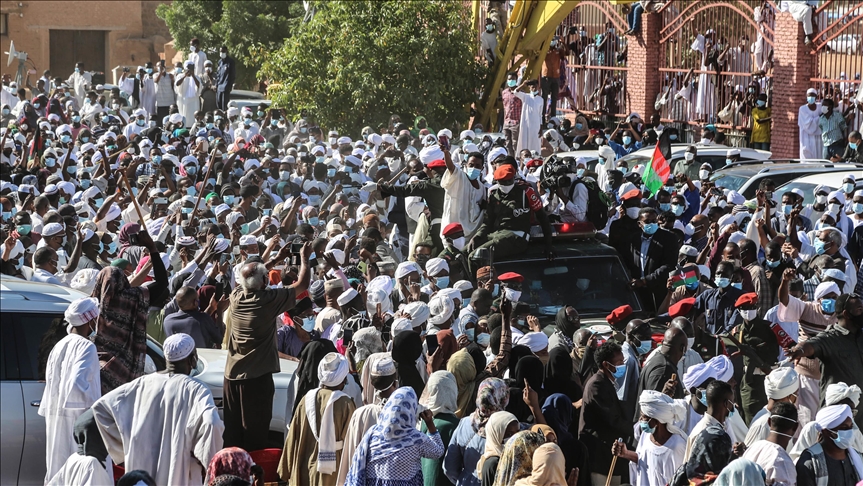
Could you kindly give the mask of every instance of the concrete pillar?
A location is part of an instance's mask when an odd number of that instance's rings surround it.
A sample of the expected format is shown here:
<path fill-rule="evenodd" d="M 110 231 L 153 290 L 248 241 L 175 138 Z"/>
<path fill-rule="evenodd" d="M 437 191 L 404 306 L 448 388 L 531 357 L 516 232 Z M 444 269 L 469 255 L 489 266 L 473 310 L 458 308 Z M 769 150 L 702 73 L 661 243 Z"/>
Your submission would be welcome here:
<path fill-rule="evenodd" d="M 774 158 L 799 158 L 799 135 L 797 123 L 798 108 L 806 103 L 806 90 L 812 85 L 810 81 L 816 71 L 817 55 L 811 53 L 811 46 L 806 46 L 803 42 L 804 33 L 802 24 L 794 20 L 789 12 L 777 12 L 775 23 L 772 116 L 773 120 L 771 139 L 771 150 Z"/>
<path fill-rule="evenodd" d="M 655 111 L 654 106 L 655 100 L 661 89 L 660 56 L 662 52 L 660 48 L 660 31 L 662 27 L 662 15 L 644 12 L 641 18 L 641 30 L 637 35 L 628 37 L 627 65 L 628 69 L 626 85 L 629 112 L 637 112 L 646 122 Z"/>

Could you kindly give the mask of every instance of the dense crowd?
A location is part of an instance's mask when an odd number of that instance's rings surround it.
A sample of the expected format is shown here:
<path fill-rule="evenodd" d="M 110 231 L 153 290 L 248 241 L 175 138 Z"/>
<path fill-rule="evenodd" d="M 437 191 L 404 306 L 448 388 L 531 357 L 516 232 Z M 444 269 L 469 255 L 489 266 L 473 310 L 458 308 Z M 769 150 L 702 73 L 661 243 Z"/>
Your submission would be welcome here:
<path fill-rule="evenodd" d="M 564 121 L 545 111 L 540 81 L 510 75 L 503 90 L 505 136 L 470 130 L 433 130 L 421 115 L 409 126 L 394 114 L 386 124 L 349 135 L 317 126 L 312 113 L 295 120 L 265 104 L 239 109 L 229 104 L 234 62 L 222 47 L 216 70 L 193 40 L 191 58 L 172 72 L 150 63 L 123 77 L 120 86 L 93 86 L 81 64 L 66 81 L 47 74 L 30 92 L 4 83 L 0 179 L 4 276 L 71 287 L 90 296 L 75 300 L 42 341 L 45 391 L 39 410 L 47 424 L 46 484 L 112 484 L 110 464 L 122 464 L 128 472 L 119 484 L 262 484 L 264 473 L 251 456 L 269 445 L 277 374 L 288 360 L 298 362 L 290 386 L 279 478 L 292 485 L 484 486 L 725 484 L 852 485 L 863 479 L 860 390 L 863 379 L 863 192 L 850 172 L 838 188 L 814 187 L 811 205 L 801 190 L 782 191 L 765 178 L 752 199 L 710 182 L 714 166 L 693 162 L 702 148 L 727 148 L 727 164 L 740 160 L 740 150 L 722 146 L 724 134 L 710 125 L 672 168 L 659 161 L 630 167 L 624 156 L 642 148 L 681 142 L 677 129 L 633 114 L 613 127 L 582 113 Z M 519 273 L 498 271 L 501 262 L 541 244 L 547 261 L 558 257 L 553 233 L 565 223 L 586 231 L 615 250 L 629 275 L 618 291 L 635 293 L 641 306 L 608 309 L 606 330 L 581 324 L 577 301 L 548 306 L 537 296 L 540 289 Z M 818 113 L 823 153 L 860 162 L 861 134 L 834 123 L 831 104 L 811 99 L 802 107 Z M 196 349 L 226 349 L 221 416 L 209 388 L 190 376 L 201 371 Z M 598 150 L 598 160 L 558 155 L 571 147 Z M 586 292 L 592 283 L 560 274 L 559 279 Z M 147 340 L 162 344 L 156 354 Z"/>

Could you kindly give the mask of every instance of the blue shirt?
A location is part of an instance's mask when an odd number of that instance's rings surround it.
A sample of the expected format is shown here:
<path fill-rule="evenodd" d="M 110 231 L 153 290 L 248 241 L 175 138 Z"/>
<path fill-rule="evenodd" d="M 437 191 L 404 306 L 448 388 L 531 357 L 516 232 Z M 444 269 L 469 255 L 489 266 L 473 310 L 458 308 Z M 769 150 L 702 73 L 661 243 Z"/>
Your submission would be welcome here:
<path fill-rule="evenodd" d="M 467 416 L 461 419 L 451 438 L 444 458 L 443 467 L 444 473 L 451 482 L 457 486 L 481 486 L 481 482 L 477 475 L 476 466 L 485 449 L 485 438 L 478 435 L 471 424 L 471 416 Z"/>
<path fill-rule="evenodd" d="M 608 144 L 614 151 L 618 158 L 620 158 L 642 148 L 642 144 L 640 141 L 632 143 L 628 148 L 624 146 L 613 141 L 609 140 Z"/>
<path fill-rule="evenodd" d="M 705 316 L 705 330 L 712 335 L 724 334 L 734 326 L 735 304 L 737 300 L 744 292 L 729 285 L 724 292 L 717 288 L 708 289 L 697 296 L 693 309 L 699 313 L 703 312 Z"/>

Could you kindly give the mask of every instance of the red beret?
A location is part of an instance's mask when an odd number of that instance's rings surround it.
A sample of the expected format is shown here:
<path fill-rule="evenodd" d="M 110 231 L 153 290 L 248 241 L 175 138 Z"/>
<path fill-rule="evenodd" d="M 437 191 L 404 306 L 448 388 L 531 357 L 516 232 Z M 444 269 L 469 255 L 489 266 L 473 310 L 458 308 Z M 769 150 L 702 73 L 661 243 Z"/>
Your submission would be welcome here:
<path fill-rule="evenodd" d="M 515 282 L 519 283 L 523 281 L 524 277 L 518 273 L 512 272 L 508 272 L 498 276 L 498 280 L 502 282 Z"/>
<path fill-rule="evenodd" d="M 432 168 L 444 168 L 447 166 L 446 165 L 445 161 L 441 159 L 437 159 L 427 164 L 427 167 Z"/>
<path fill-rule="evenodd" d="M 534 167 L 538 167 L 542 166 L 544 161 L 541 159 L 530 159 L 526 164 L 526 166 L 531 168 Z"/>
<path fill-rule="evenodd" d="M 511 179 L 515 177 L 516 173 L 515 168 L 510 164 L 505 164 L 498 167 L 494 172 L 494 180 L 502 180 Z"/>
<path fill-rule="evenodd" d="M 459 223 L 451 223 L 445 227 L 443 231 L 443 236 L 449 236 L 456 233 L 460 232 L 464 232 L 462 225 Z"/>
<path fill-rule="evenodd" d="M 626 200 L 633 198 L 640 198 L 641 196 L 641 192 L 637 189 L 630 189 L 632 190 L 626 192 L 622 197 L 621 199 L 625 201 Z"/>
<path fill-rule="evenodd" d="M 612 325 L 616 324 L 620 322 L 627 317 L 632 314 L 633 310 L 631 306 L 628 304 L 617 308 L 612 311 L 612 313 L 608 315 L 606 319 L 608 323 Z"/>
<path fill-rule="evenodd" d="M 740 296 L 735 303 L 735 307 L 739 307 L 745 305 L 756 304 L 758 300 L 758 294 L 754 292 L 746 293 Z"/>
<path fill-rule="evenodd" d="M 668 311 L 669 317 L 675 318 L 680 316 L 684 316 L 688 315 L 694 305 L 695 301 L 695 297 L 689 297 L 681 300 L 669 307 Z"/>

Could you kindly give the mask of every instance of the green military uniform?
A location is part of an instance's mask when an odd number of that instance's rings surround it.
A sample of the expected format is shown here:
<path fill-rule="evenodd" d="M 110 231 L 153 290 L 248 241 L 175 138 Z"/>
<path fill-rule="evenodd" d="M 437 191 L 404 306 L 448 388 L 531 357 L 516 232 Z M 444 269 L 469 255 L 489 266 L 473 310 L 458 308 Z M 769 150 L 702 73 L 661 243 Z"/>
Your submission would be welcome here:
<path fill-rule="evenodd" d="M 763 319 L 756 318 L 752 321 L 741 324 L 742 330 L 742 339 L 740 343 L 751 347 L 754 353 L 744 353 L 744 374 L 740 388 L 742 411 L 747 424 L 751 421 L 755 414 L 759 412 L 768 402 L 764 387 L 764 380 L 766 375 L 759 367 L 769 368 L 775 364 L 778 356 L 779 346 L 775 335 L 770 328 L 770 322 Z"/>
<path fill-rule="evenodd" d="M 542 227 L 546 243 L 550 247 L 552 240 L 552 230 L 540 198 L 530 186 L 522 182 L 517 182 L 509 193 L 505 193 L 499 189 L 491 191 L 483 222 L 474 237 L 475 249 L 484 248 L 493 248 L 494 252 L 493 257 L 497 259 L 521 253 L 527 250 L 531 225 L 531 213 L 535 213 L 538 221 Z"/>
<path fill-rule="evenodd" d="M 688 163 L 685 159 L 681 159 L 675 164 L 673 172 L 674 175 L 680 174 L 684 174 L 690 179 L 694 181 L 700 180 L 699 173 L 701 165 L 694 160 Z"/>
<path fill-rule="evenodd" d="M 467 255 L 450 245 L 446 245 L 445 249 L 437 256 L 447 261 L 449 267 L 450 277 L 450 281 L 454 283 L 461 280 L 465 280 L 474 281 L 470 273 Z"/>
<path fill-rule="evenodd" d="M 416 197 L 420 197 L 424 199 L 431 215 L 429 231 L 432 241 L 434 247 L 432 251 L 433 254 L 440 253 L 444 248 L 440 233 L 444 204 L 445 191 L 441 186 L 441 176 L 437 175 L 433 178 L 422 180 L 402 186 L 396 186 L 386 183 L 379 183 L 378 188 L 384 196 L 408 197 L 412 196 Z"/>

